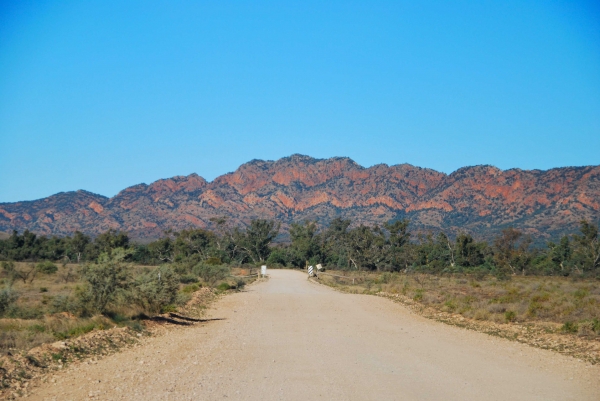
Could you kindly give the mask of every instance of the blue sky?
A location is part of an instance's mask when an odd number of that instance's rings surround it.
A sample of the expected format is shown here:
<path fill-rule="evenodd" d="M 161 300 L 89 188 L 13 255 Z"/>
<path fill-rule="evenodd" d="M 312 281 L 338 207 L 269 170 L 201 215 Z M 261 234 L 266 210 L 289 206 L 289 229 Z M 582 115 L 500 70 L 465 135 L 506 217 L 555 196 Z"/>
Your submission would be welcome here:
<path fill-rule="evenodd" d="M 58 192 L 83 189 L 110 196 L 130 185 L 194 172 L 210 180 L 252 159 L 277 159 L 297 152 L 317 157 L 348 156 L 363 165 L 408 163 L 449 173 L 465 165 L 491 164 L 501 168 L 545 169 L 563 166 L 600 164 L 600 6 L 594 1 L 346 1 L 342 2 L 106 1 L 0 2 L 0 202 L 38 199 Z"/>

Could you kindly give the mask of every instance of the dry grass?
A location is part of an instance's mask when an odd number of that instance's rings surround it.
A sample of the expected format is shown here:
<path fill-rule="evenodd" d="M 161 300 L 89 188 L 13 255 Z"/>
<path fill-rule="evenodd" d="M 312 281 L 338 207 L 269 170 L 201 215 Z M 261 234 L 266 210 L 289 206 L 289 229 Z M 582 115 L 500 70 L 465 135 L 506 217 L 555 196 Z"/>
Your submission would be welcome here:
<path fill-rule="evenodd" d="M 71 316 L 65 313 L 53 316 L 46 316 L 40 319 L 24 320 L 26 319 L 0 319 L 0 352 L 5 353 L 21 350 L 27 350 L 38 346 L 42 344 L 76 337 L 94 330 L 102 330 L 114 327 L 114 322 L 107 318 L 102 316 L 86 319 L 82 319 Z"/>
<path fill-rule="evenodd" d="M 320 280 L 329 285 L 335 286 L 354 293 L 377 293 L 400 294 L 409 298 L 418 304 L 479 321 L 531 323 L 541 322 L 557 324 L 557 331 L 596 338 L 600 337 L 600 283 L 596 280 L 575 280 L 559 277 L 526 277 L 516 276 L 504 282 L 493 277 L 479 277 L 459 276 L 443 277 L 426 274 L 335 272 L 329 272 L 345 278 L 321 275 Z M 354 277 L 355 285 L 351 284 Z"/>
<path fill-rule="evenodd" d="M 54 274 L 46 274 L 38 273 L 29 277 L 26 281 L 18 280 L 10 283 L 7 273 L 0 269 L 0 288 L 10 285 L 20 297 L 0 321 L 0 354 L 4 354 L 27 350 L 49 342 L 77 337 L 93 330 L 101 330 L 118 326 L 128 326 L 140 331 L 141 327 L 138 317 L 143 316 L 144 310 L 139 306 L 126 303 L 113 306 L 111 316 L 99 316 L 88 318 L 74 316 L 58 301 L 72 300 L 76 298 L 78 288 L 84 285 L 79 274 L 80 265 L 74 264 L 58 265 L 58 271 Z M 200 289 L 208 285 L 195 277 L 193 282 L 181 282 L 178 297 L 178 304 L 183 305 L 194 299 Z M 246 284 L 252 282 L 255 278 L 229 277 L 222 281 L 227 283 L 229 288 L 240 289 L 240 279 Z M 156 268 L 155 266 L 130 265 L 133 277 Z M 231 276 L 244 276 L 250 274 L 250 268 L 231 268 Z M 32 267 L 32 263 L 15 262 L 16 269 L 28 271 Z M 171 312 L 176 311 L 176 306 L 172 305 Z M 253 268 L 251 273 L 256 273 L 257 269 Z"/>
<path fill-rule="evenodd" d="M 319 276 L 319 281 L 345 292 L 371 294 L 383 296 L 400 303 L 419 315 L 448 324 L 527 344 L 539 348 L 551 350 L 594 364 L 600 363 L 600 287 L 597 280 L 576 280 L 553 277 L 514 277 L 505 281 L 491 277 L 451 276 L 436 276 L 424 274 L 345 272 L 328 272 Z M 330 273 L 342 277 L 332 277 Z"/>

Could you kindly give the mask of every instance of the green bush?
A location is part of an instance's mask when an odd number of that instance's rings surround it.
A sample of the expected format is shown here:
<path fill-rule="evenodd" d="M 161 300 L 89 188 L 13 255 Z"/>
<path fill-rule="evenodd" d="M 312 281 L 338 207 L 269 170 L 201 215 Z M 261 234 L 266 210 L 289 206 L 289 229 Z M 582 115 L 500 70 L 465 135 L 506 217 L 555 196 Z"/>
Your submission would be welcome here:
<path fill-rule="evenodd" d="M 231 287 L 228 283 L 222 282 L 224 283 L 220 283 L 216 288 L 220 291 L 224 291 L 223 292 L 228 290 L 232 288 Z"/>
<path fill-rule="evenodd" d="M 137 304 L 141 306 L 146 311 L 152 313 L 158 313 L 168 305 L 172 304 L 176 301 L 177 293 L 179 286 L 179 280 L 175 272 L 168 265 L 164 265 L 138 277 L 133 288 L 133 296 Z"/>
<path fill-rule="evenodd" d="M 9 308 L 11 308 L 18 299 L 18 295 L 15 291 L 8 287 L 0 291 L 0 315 L 4 315 Z"/>
<path fill-rule="evenodd" d="M 14 271 L 15 267 L 15 266 L 14 262 L 10 261 L 2 261 L 1 264 L 3 271 L 4 271 L 8 274 L 9 274 Z"/>
<path fill-rule="evenodd" d="M 29 320 L 34 319 L 41 319 L 44 315 L 45 311 L 40 305 L 32 306 L 20 307 L 19 305 L 13 304 L 5 313 L 6 317 Z"/>
<path fill-rule="evenodd" d="M 193 269 L 195 274 L 201 278 L 205 282 L 212 286 L 218 281 L 225 279 L 230 273 L 230 271 L 228 267 L 224 265 L 213 265 L 200 263 L 195 265 Z"/>
<path fill-rule="evenodd" d="M 579 328 L 577 324 L 572 322 L 565 322 L 561 329 L 561 331 L 565 332 L 566 333 L 577 333 Z"/>
<path fill-rule="evenodd" d="M 198 290 L 199 290 L 200 286 L 197 284 L 190 284 L 192 285 L 187 285 L 183 287 L 182 292 L 188 294 L 190 294 Z"/>
<path fill-rule="evenodd" d="M 44 261 L 42 262 L 41 262 L 36 265 L 36 269 L 41 273 L 46 274 L 54 274 L 58 271 L 58 267 L 53 263 L 49 261 Z"/>
<path fill-rule="evenodd" d="M 87 264 L 82 270 L 82 275 L 88 285 L 83 290 L 79 292 L 80 301 L 89 305 L 98 312 L 105 313 L 110 302 L 114 302 L 118 295 L 127 290 L 130 285 L 130 273 L 122 261 L 129 255 L 125 250 L 118 248 L 112 251 L 111 255 L 103 254 L 98 258 L 98 264 Z"/>
<path fill-rule="evenodd" d="M 93 322 L 89 322 L 91 323 L 86 323 L 76 326 L 65 331 L 55 332 L 54 334 L 55 338 L 61 340 L 77 337 L 90 332 L 96 329 L 103 330 L 107 328 L 101 323 Z"/>
<path fill-rule="evenodd" d="M 504 315 L 506 322 L 513 322 L 516 320 L 516 316 L 517 317 L 515 312 L 509 310 L 504 313 Z"/>
<path fill-rule="evenodd" d="M 180 276 L 179 281 L 184 284 L 195 283 L 196 283 L 199 281 L 197 277 L 193 275 L 189 274 L 184 275 Z"/>
<path fill-rule="evenodd" d="M 34 333 L 42 333 L 46 331 L 46 327 L 44 325 L 40 324 L 33 324 L 27 328 L 28 330 Z"/>
<path fill-rule="evenodd" d="M 50 313 L 56 313 L 67 312 L 72 313 L 78 315 L 83 315 L 87 314 L 82 305 L 79 297 L 77 298 L 71 297 L 67 295 L 58 295 L 53 298 L 49 309 Z"/>
<path fill-rule="evenodd" d="M 190 264 L 190 261 L 186 259 L 187 260 L 182 260 L 175 263 L 171 263 L 170 265 L 174 271 L 176 273 L 181 276 L 194 276 L 189 274 L 194 264 Z"/>
<path fill-rule="evenodd" d="M 167 304 L 167 305 L 162 306 L 160 310 L 161 313 L 168 313 L 177 312 L 177 308 L 176 305 L 171 304 Z"/>
<path fill-rule="evenodd" d="M 5 273 L 8 277 L 9 285 L 11 285 L 17 280 L 22 280 L 25 285 L 28 279 L 31 284 L 35 278 L 35 274 L 37 269 L 35 265 L 30 264 L 26 267 L 17 267 L 14 262 L 10 261 L 8 262 L 2 262 L 2 267 Z"/>

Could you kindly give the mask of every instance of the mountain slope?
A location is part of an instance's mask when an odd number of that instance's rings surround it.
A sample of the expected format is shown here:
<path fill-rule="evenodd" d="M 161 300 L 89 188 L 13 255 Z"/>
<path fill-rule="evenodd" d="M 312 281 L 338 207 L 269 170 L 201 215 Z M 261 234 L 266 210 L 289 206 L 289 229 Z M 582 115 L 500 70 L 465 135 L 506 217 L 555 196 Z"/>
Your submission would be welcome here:
<path fill-rule="evenodd" d="M 596 221 L 600 216 L 600 166 L 558 168 L 546 171 L 514 169 L 503 171 L 491 166 L 478 166 L 461 168 L 450 175 L 406 164 L 389 166 L 383 164 L 365 168 L 348 158 L 315 159 L 307 156 L 295 155 L 275 161 L 253 160 L 209 183 L 197 175 L 179 176 L 129 187 L 110 199 L 84 191 L 62 193 L 34 201 L 0 204 L 0 230 L 26 229 L 45 234 L 67 235 L 77 230 L 94 235 L 111 228 L 128 231 L 135 238 L 156 238 L 167 228 L 178 230 L 190 227 L 211 227 L 213 217 L 227 216 L 231 225 L 243 225 L 253 218 L 281 219 L 284 229 L 292 222 L 310 219 L 325 223 L 336 217 L 350 218 L 354 223 L 382 223 L 395 218 L 410 218 L 414 228 L 437 230 L 442 229 L 450 232 L 469 231 L 481 237 L 489 237 L 503 227 L 512 225 L 541 238 L 555 237 L 562 233 L 575 231 L 581 218 Z"/>

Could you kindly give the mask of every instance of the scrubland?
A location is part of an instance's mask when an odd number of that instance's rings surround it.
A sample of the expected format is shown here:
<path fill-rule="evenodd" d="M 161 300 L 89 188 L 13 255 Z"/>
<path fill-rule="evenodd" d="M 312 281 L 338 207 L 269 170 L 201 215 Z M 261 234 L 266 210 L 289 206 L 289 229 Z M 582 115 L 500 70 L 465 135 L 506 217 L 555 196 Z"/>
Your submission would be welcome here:
<path fill-rule="evenodd" d="M 45 343 L 74 338 L 94 330 L 102 330 L 117 327 L 127 327 L 140 332 L 144 330 L 147 322 L 157 315 L 179 312 L 192 298 L 195 292 L 204 287 L 219 292 L 240 288 L 253 278 L 235 278 L 235 276 L 247 276 L 250 269 L 225 266 L 212 266 L 213 272 L 204 275 L 204 279 L 192 272 L 179 274 L 173 271 L 173 277 L 165 277 L 164 271 L 161 281 L 141 283 L 148 287 L 144 295 L 131 286 L 141 277 L 152 275 L 158 277 L 156 272 L 162 267 L 130 264 L 122 266 L 130 280 L 128 288 L 112 288 L 115 293 L 103 310 L 94 308 L 93 301 L 86 292 L 89 285 L 82 272 L 84 265 L 68 264 L 62 266 L 56 264 L 57 271 L 51 274 L 40 273 L 39 269 L 25 280 L 11 278 L 4 270 L 0 283 L 4 288 L 0 294 L 0 306 L 3 310 L 3 318 L 0 318 L 0 353 L 5 354 L 12 354 L 30 349 Z M 18 271 L 30 271 L 36 266 L 31 263 L 13 262 L 14 268 Z M 171 294 L 165 294 L 159 283 L 171 280 Z M 162 266 L 163 270 L 174 271 L 171 267 Z"/>
<path fill-rule="evenodd" d="M 600 287 L 596 279 L 578 279 L 559 277 L 510 276 L 500 279 L 492 276 L 476 275 L 436 275 L 417 273 L 392 273 L 329 271 L 318 276 L 320 282 L 346 292 L 385 296 L 409 306 L 418 313 L 437 320 L 516 340 L 578 356 L 594 363 L 600 362 Z"/>

